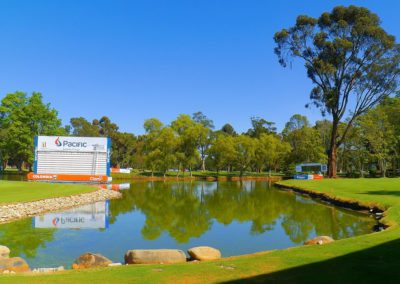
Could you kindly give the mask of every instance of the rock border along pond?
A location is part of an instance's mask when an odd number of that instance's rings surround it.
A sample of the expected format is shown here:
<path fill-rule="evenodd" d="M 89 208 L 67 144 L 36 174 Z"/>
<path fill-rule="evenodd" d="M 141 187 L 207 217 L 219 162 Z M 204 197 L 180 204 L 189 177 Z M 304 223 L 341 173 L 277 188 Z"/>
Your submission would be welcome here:
<path fill-rule="evenodd" d="M 122 194 L 119 192 L 107 189 L 100 189 L 93 192 L 69 196 L 67 197 L 60 197 L 40 200 L 36 201 L 11 204 L 0 205 L 0 224 L 14 221 L 25 218 L 32 217 L 46 213 L 68 209 L 82 205 L 113 199 L 121 198 Z"/>

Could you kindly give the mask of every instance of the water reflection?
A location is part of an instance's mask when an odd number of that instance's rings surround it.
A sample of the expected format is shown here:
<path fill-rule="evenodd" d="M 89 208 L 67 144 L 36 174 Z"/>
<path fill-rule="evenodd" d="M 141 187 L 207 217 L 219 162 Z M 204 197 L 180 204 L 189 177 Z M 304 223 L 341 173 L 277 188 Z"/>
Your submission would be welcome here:
<path fill-rule="evenodd" d="M 10 248 L 12 256 L 18 256 L 25 255 L 28 257 L 34 257 L 36 253 L 39 248 L 44 248 L 46 242 L 50 242 L 54 240 L 55 229 L 44 229 L 39 231 L 34 228 L 30 219 L 25 219 L 7 224 L 0 225 L 0 244 L 5 245 Z"/>
<path fill-rule="evenodd" d="M 218 247 L 224 256 L 236 255 L 271 249 L 283 248 L 299 244 L 317 235 L 328 235 L 338 239 L 371 232 L 375 224 L 375 220 L 366 216 L 324 205 L 296 194 L 275 189 L 265 182 L 249 182 L 133 182 L 130 189 L 122 190 L 123 198 L 81 207 L 59 213 L 52 213 L 7 224 L 0 225 L 0 243 L 10 247 L 12 255 L 26 257 L 31 266 L 54 266 L 63 265 L 70 266 L 74 259 L 85 251 L 98 252 L 117 262 L 121 262 L 124 252 L 129 249 L 160 248 L 176 248 L 185 250 L 192 246 L 207 245 Z"/>
<path fill-rule="evenodd" d="M 208 182 L 190 182 L 186 183 L 166 182 L 133 183 L 134 190 L 123 192 L 123 200 L 111 201 L 111 223 L 115 222 L 119 214 L 139 209 L 145 215 L 146 219 L 141 231 L 143 238 L 150 240 L 155 240 L 165 231 L 179 243 L 186 243 L 191 238 L 197 238 L 212 228 L 213 222 L 229 225 L 235 222 L 243 223 L 251 222 L 250 234 L 257 235 L 273 230 L 278 226 L 282 227 L 293 243 L 299 244 L 315 235 L 329 235 L 336 239 L 344 238 L 365 233 L 371 231 L 375 222 L 366 216 L 328 206 L 323 205 L 293 193 L 277 190 L 269 187 L 268 183 L 262 182 L 226 182 L 222 183 Z"/>
<path fill-rule="evenodd" d="M 33 220 L 33 226 L 36 228 L 44 228 L 67 229 L 103 229 L 108 228 L 109 205 L 109 201 L 104 201 L 82 206 L 75 208 L 62 212 L 50 213 L 40 216 L 35 217 Z"/>

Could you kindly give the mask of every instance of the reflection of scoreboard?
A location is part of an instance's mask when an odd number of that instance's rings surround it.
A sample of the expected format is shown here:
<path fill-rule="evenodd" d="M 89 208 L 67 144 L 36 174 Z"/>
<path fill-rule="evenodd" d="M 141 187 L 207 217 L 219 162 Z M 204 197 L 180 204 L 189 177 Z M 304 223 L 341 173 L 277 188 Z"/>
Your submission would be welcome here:
<path fill-rule="evenodd" d="M 28 179 L 35 181 L 60 181 L 83 182 L 105 183 L 111 180 L 110 162 L 111 148 L 111 139 L 103 137 L 79 137 L 45 136 L 35 137 L 35 145 L 33 172 L 28 174 Z"/>
<path fill-rule="evenodd" d="M 33 224 L 34 228 L 45 228 L 68 229 L 101 229 L 108 228 L 109 205 L 109 201 L 105 201 L 79 207 L 62 212 L 56 213 L 51 213 L 40 216 L 35 217 L 33 220 Z"/>

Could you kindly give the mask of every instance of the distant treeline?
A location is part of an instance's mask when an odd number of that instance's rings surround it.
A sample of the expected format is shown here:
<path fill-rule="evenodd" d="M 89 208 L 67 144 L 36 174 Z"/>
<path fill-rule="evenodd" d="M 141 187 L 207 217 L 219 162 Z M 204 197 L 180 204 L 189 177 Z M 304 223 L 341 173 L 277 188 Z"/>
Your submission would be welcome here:
<path fill-rule="evenodd" d="M 14 166 L 21 170 L 24 166 L 30 168 L 33 161 L 33 140 L 35 135 L 44 135 L 103 136 L 112 138 L 112 166 L 127 167 L 164 173 L 171 169 L 182 171 L 189 170 L 238 171 L 242 173 L 249 170 L 254 172 L 271 171 L 292 172 L 296 163 L 311 162 L 327 162 L 332 124 L 329 120 L 321 120 L 312 125 L 305 116 L 295 114 L 290 119 L 281 133 L 277 132 L 275 123 L 259 117 L 251 117 L 251 128 L 243 133 L 237 133 L 231 124 L 227 123 L 220 129 L 215 129 L 213 121 L 200 111 L 192 115 L 182 114 L 169 124 L 165 125 L 155 117 L 144 121 L 145 135 L 137 135 L 119 131 L 118 125 L 105 116 L 90 121 L 82 117 L 70 118 L 70 124 L 63 126 L 56 110 L 44 102 L 41 93 L 28 94 L 20 92 L 5 95 L 0 104 L 0 159 L 3 167 Z M 353 124 L 345 141 L 338 150 L 338 171 L 351 176 L 376 175 L 386 176 L 388 170 L 394 175 L 399 167 L 400 143 L 400 97 L 391 97 L 383 100 L 380 104 L 363 115 Z M 338 129 L 345 129 L 346 123 L 342 123 Z"/>

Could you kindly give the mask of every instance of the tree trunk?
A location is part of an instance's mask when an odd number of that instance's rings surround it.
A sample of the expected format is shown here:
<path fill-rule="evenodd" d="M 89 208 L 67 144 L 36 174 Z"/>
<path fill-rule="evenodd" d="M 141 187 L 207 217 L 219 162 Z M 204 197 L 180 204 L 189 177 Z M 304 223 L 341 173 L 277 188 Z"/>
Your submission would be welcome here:
<path fill-rule="evenodd" d="M 337 133 L 338 121 L 334 119 L 333 121 L 332 128 L 331 138 L 330 147 L 328 155 L 328 177 L 331 178 L 336 178 L 337 176 Z"/>
<path fill-rule="evenodd" d="M 360 173 L 361 178 L 364 178 L 364 172 L 363 167 L 363 163 L 361 162 L 360 170 L 361 168 Z"/>
<path fill-rule="evenodd" d="M 381 161 L 381 167 L 382 177 L 385 178 L 386 176 L 386 162 L 383 158 Z"/>

